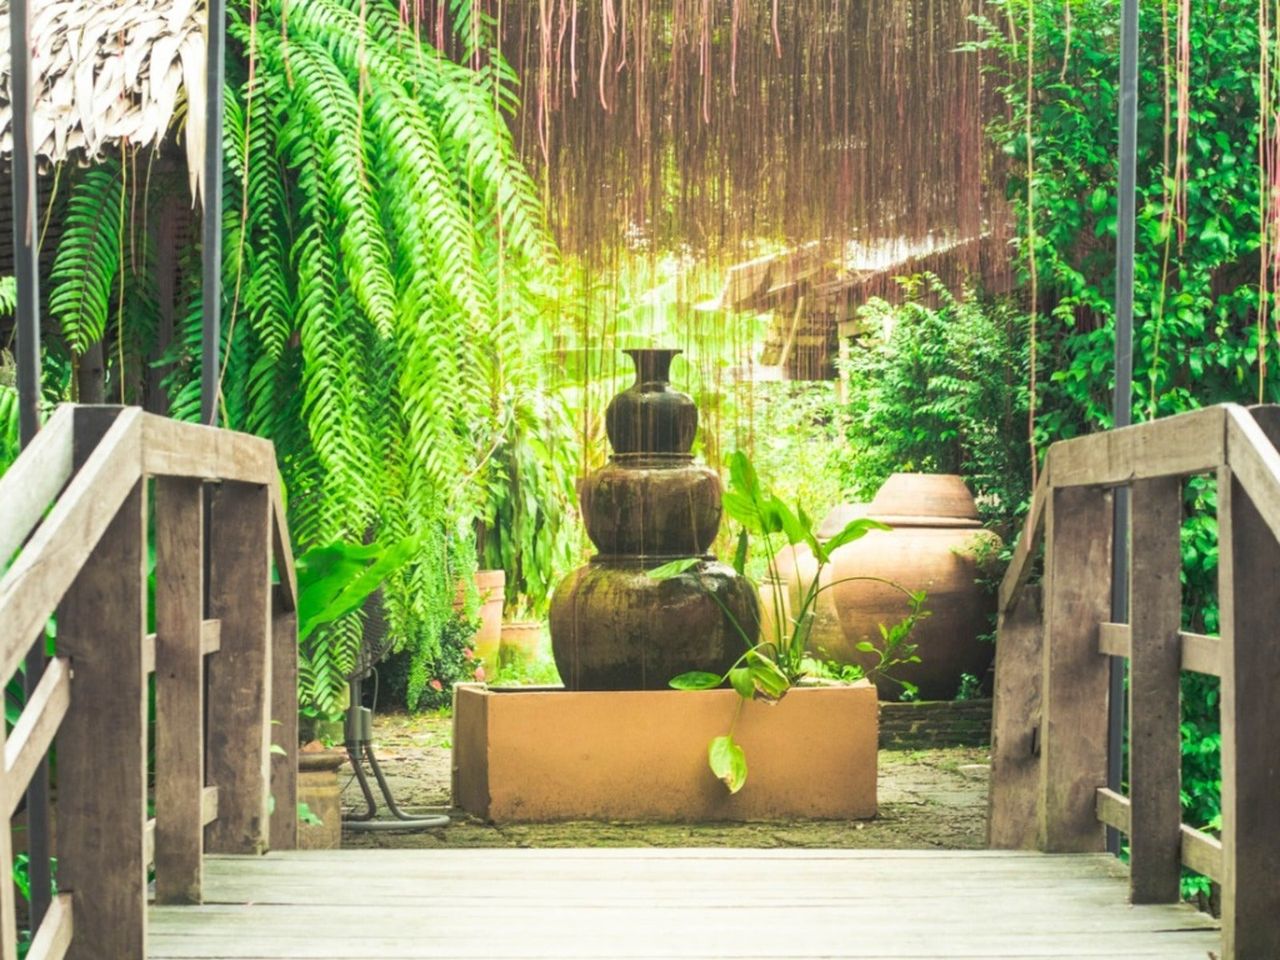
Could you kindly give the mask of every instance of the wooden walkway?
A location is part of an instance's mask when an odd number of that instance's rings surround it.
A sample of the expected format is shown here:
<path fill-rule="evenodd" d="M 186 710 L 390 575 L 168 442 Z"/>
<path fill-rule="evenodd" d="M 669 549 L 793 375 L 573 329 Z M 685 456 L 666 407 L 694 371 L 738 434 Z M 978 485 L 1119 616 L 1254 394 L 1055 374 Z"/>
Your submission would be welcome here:
<path fill-rule="evenodd" d="M 998 851 L 541 850 L 296 851 L 259 858 L 208 857 L 204 907 L 157 907 L 150 911 L 150 960 L 189 958 L 252 960 L 426 960 L 430 958 L 769 958 L 1031 958 L 1157 957 L 1163 960 L 1207 960 L 1218 955 L 1221 940 L 1217 922 L 1185 905 L 1129 906 L 1126 869 L 1107 855 L 1058 856 Z"/>

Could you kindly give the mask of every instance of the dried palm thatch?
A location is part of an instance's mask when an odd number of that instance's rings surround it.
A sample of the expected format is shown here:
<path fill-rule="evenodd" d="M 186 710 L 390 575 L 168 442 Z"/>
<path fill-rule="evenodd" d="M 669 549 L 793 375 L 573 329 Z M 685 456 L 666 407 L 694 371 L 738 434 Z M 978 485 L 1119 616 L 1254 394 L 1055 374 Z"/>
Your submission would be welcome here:
<path fill-rule="evenodd" d="M 197 0 L 45 0 L 32 6 L 31 42 L 37 91 L 32 133 L 38 157 L 45 162 L 91 161 L 124 143 L 133 148 L 157 147 L 186 112 L 185 151 L 193 200 L 200 196 L 204 127 L 206 41 L 204 36 L 205 6 Z M 10 59 L 8 1 L 0 0 L 0 154 L 12 153 L 12 116 L 9 91 Z"/>

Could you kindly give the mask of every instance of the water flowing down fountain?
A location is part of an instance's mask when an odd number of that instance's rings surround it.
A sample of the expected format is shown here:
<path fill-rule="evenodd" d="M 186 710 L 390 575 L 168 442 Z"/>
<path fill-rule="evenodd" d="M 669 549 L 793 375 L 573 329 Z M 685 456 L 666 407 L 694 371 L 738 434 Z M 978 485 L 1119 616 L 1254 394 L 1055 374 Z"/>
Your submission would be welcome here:
<path fill-rule="evenodd" d="M 606 427 L 614 453 L 608 465 L 584 479 L 579 492 L 588 535 L 599 552 L 589 563 L 570 574 L 556 592 L 549 615 L 555 662 L 566 687 L 572 690 L 622 690 L 665 689 L 672 678 L 691 669 L 723 674 L 759 635 L 757 600 L 749 582 L 709 552 L 718 531 L 722 514 L 720 478 L 712 468 L 694 463 L 691 451 L 699 416 L 692 398 L 672 388 L 668 373 L 678 349 L 626 350 L 636 366 L 636 384 L 614 397 L 606 412 Z M 697 557 L 699 562 L 677 577 L 655 580 L 648 572 L 673 560 Z"/>

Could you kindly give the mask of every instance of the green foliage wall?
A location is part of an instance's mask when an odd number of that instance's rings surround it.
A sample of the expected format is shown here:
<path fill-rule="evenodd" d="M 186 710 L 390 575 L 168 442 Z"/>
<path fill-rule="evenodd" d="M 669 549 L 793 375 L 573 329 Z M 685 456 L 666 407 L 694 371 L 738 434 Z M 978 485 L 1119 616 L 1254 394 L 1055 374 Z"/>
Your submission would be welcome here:
<path fill-rule="evenodd" d="M 1135 418 L 1148 419 L 1223 401 L 1280 401 L 1276 335 L 1258 320 L 1261 222 L 1259 184 L 1259 41 L 1256 5 L 1238 0 L 1190 4 L 1185 112 L 1179 110 L 1176 78 L 1177 4 L 1147 0 L 1141 3 L 1135 328 Z M 1009 158 L 1009 196 L 1019 223 L 1018 262 L 1026 277 L 1034 252 L 1039 282 L 1037 445 L 1110 425 L 1113 355 L 1119 2 L 1113 0 L 1055 0 L 997 0 L 987 23 L 988 46 L 997 49 L 1008 114 L 992 131 Z M 1196 826 L 1219 822 L 1217 681 L 1188 674 L 1183 687 L 1183 818 Z M 1192 630 L 1217 630 L 1215 493 L 1211 480 L 1190 481 L 1183 537 L 1185 622 Z M 1185 203 L 1179 201 L 1175 172 L 1181 156 L 1186 168 Z M 1027 96 L 1028 39 L 1034 40 L 1030 105 Z M 1180 114 L 1188 129 L 1185 151 L 1179 149 L 1177 129 Z M 1026 167 L 1028 121 L 1034 161 L 1030 178 Z"/>
<path fill-rule="evenodd" d="M 1015 519 L 1024 508 L 1029 491 L 1030 451 L 1026 438 L 1028 419 L 1028 339 L 1026 317 L 1008 303 L 992 301 L 971 290 L 954 297 L 936 278 L 926 276 L 906 280 L 908 299 L 900 308 L 875 300 L 863 309 L 864 339 L 852 350 L 844 371 L 848 391 L 845 481 L 855 500 L 868 501 L 892 472 L 959 473 L 977 496 L 983 518 L 1007 539 L 1016 533 Z"/>
<path fill-rule="evenodd" d="M 231 5 L 225 140 L 221 418 L 224 425 L 269 437 L 276 444 L 296 546 L 416 538 L 420 555 L 387 583 L 387 616 L 398 640 L 425 657 L 433 653 L 451 611 L 456 582 L 476 568 L 475 525 L 503 525 L 502 543 L 490 537 L 484 560 L 507 567 L 511 580 L 535 607 L 546 599 L 551 561 L 565 550 L 564 518 L 576 456 L 543 457 L 568 418 L 557 393 L 547 392 L 541 354 L 545 290 L 556 264 L 537 193 L 512 143 L 507 120 L 516 107 L 516 79 L 492 45 L 491 26 L 460 0 L 453 17 L 465 64 L 438 53 L 391 0 L 239 0 Z M 58 326 L 46 349 L 79 363 L 96 343 L 106 347 L 108 397 L 128 402 L 155 401 L 144 380 L 155 351 L 154 249 L 146 214 L 155 196 L 186 184 L 146 180 L 146 162 L 122 148 L 121 156 L 66 175 L 65 227 L 49 280 L 49 311 Z M 172 345 L 161 363 L 169 413 L 188 420 L 199 417 L 200 323 L 199 250 L 194 241 L 179 252 L 180 312 Z M 360 640 L 358 612 L 313 635 L 304 646 L 300 676 L 309 710 L 335 713 Z M 572 449 L 572 432 L 555 440 Z"/>

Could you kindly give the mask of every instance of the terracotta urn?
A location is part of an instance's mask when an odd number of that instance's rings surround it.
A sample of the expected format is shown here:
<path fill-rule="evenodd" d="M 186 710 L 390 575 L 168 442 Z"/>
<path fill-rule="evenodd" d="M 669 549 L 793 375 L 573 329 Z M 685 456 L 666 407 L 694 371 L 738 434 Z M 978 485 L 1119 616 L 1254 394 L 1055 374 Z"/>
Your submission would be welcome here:
<path fill-rule="evenodd" d="M 298 754 L 298 801 L 304 804 L 320 822 L 316 824 L 299 823 L 298 844 L 300 849 L 338 849 L 341 845 L 342 826 L 341 807 L 341 787 L 338 771 L 348 759 L 345 750 L 325 749 L 318 742 L 306 745 Z"/>
<path fill-rule="evenodd" d="M 695 463 L 690 452 L 697 426 L 697 409 L 690 397 L 673 389 L 668 381 L 670 363 L 679 350 L 627 350 L 637 369 L 637 383 L 613 399 L 606 413 L 606 427 L 614 453 L 608 465 L 580 482 L 579 493 L 588 534 L 599 552 L 589 563 L 570 574 L 556 589 L 550 609 L 552 649 L 562 681 L 571 690 L 665 689 L 674 676 L 693 670 L 723 673 L 737 658 L 758 633 L 758 608 L 752 584 L 708 553 L 718 531 L 722 513 L 720 480 L 713 470 Z M 694 566 L 672 579 L 654 579 L 648 572 L 670 561 L 683 558 L 696 559 Z"/>
<path fill-rule="evenodd" d="M 544 629 L 542 621 L 512 621 L 501 624 L 500 662 L 503 666 L 512 665 L 526 665 L 537 661 L 541 652 Z"/>
<path fill-rule="evenodd" d="M 834 586 L 831 591 L 841 624 L 846 658 L 870 667 L 874 659 L 855 650 L 857 642 L 868 639 L 880 644 L 878 624 L 890 625 L 905 617 L 908 608 L 901 592 L 881 582 L 849 578 L 878 577 L 927 594 L 925 605 L 931 616 L 917 624 L 913 637 L 921 663 L 898 668 L 895 675 L 918 686 L 920 699 L 953 699 L 965 672 L 981 679 L 993 660 L 994 645 L 978 638 L 989 630 L 995 600 L 978 583 L 981 562 L 991 562 L 1000 540 L 980 524 L 973 497 L 961 477 L 953 475 L 897 474 L 890 477 L 867 508 L 868 514 L 892 526 L 892 531 L 876 532 L 836 550 L 829 568 Z M 876 684 L 883 699 L 898 699 L 901 688 L 888 680 Z"/>
<path fill-rule="evenodd" d="M 474 575 L 474 583 L 479 595 L 480 606 L 477 612 L 480 622 L 471 644 L 476 658 L 483 664 L 486 676 L 491 677 L 497 674 L 502 636 L 502 614 L 505 601 L 505 570 L 477 570 Z M 455 592 L 454 609 L 459 611 L 463 608 L 465 596 L 465 584 L 459 583 Z"/>
<path fill-rule="evenodd" d="M 857 651 L 857 644 L 866 639 L 881 647 L 880 624 L 891 626 L 910 612 L 903 593 L 882 580 L 894 582 L 911 591 L 924 590 L 929 617 L 918 623 L 912 636 L 922 662 L 897 668 L 893 675 L 918 685 L 920 699 L 953 699 L 965 672 L 981 678 L 993 660 L 994 646 L 978 637 L 989 631 L 994 599 L 979 586 L 980 563 L 994 557 L 1000 539 L 980 525 L 973 497 L 961 477 L 953 475 L 895 474 L 887 480 L 870 504 L 838 506 L 824 522 L 819 533 L 828 538 L 857 516 L 870 516 L 889 524 L 893 530 L 873 532 L 836 550 L 821 579 L 826 588 L 818 604 L 811 643 L 828 658 L 872 667 L 877 657 Z M 787 562 L 786 577 L 790 584 L 793 605 L 804 583 L 811 582 L 817 565 L 809 550 L 801 548 Z M 881 699 L 898 700 L 902 687 L 886 679 L 876 683 Z"/>

